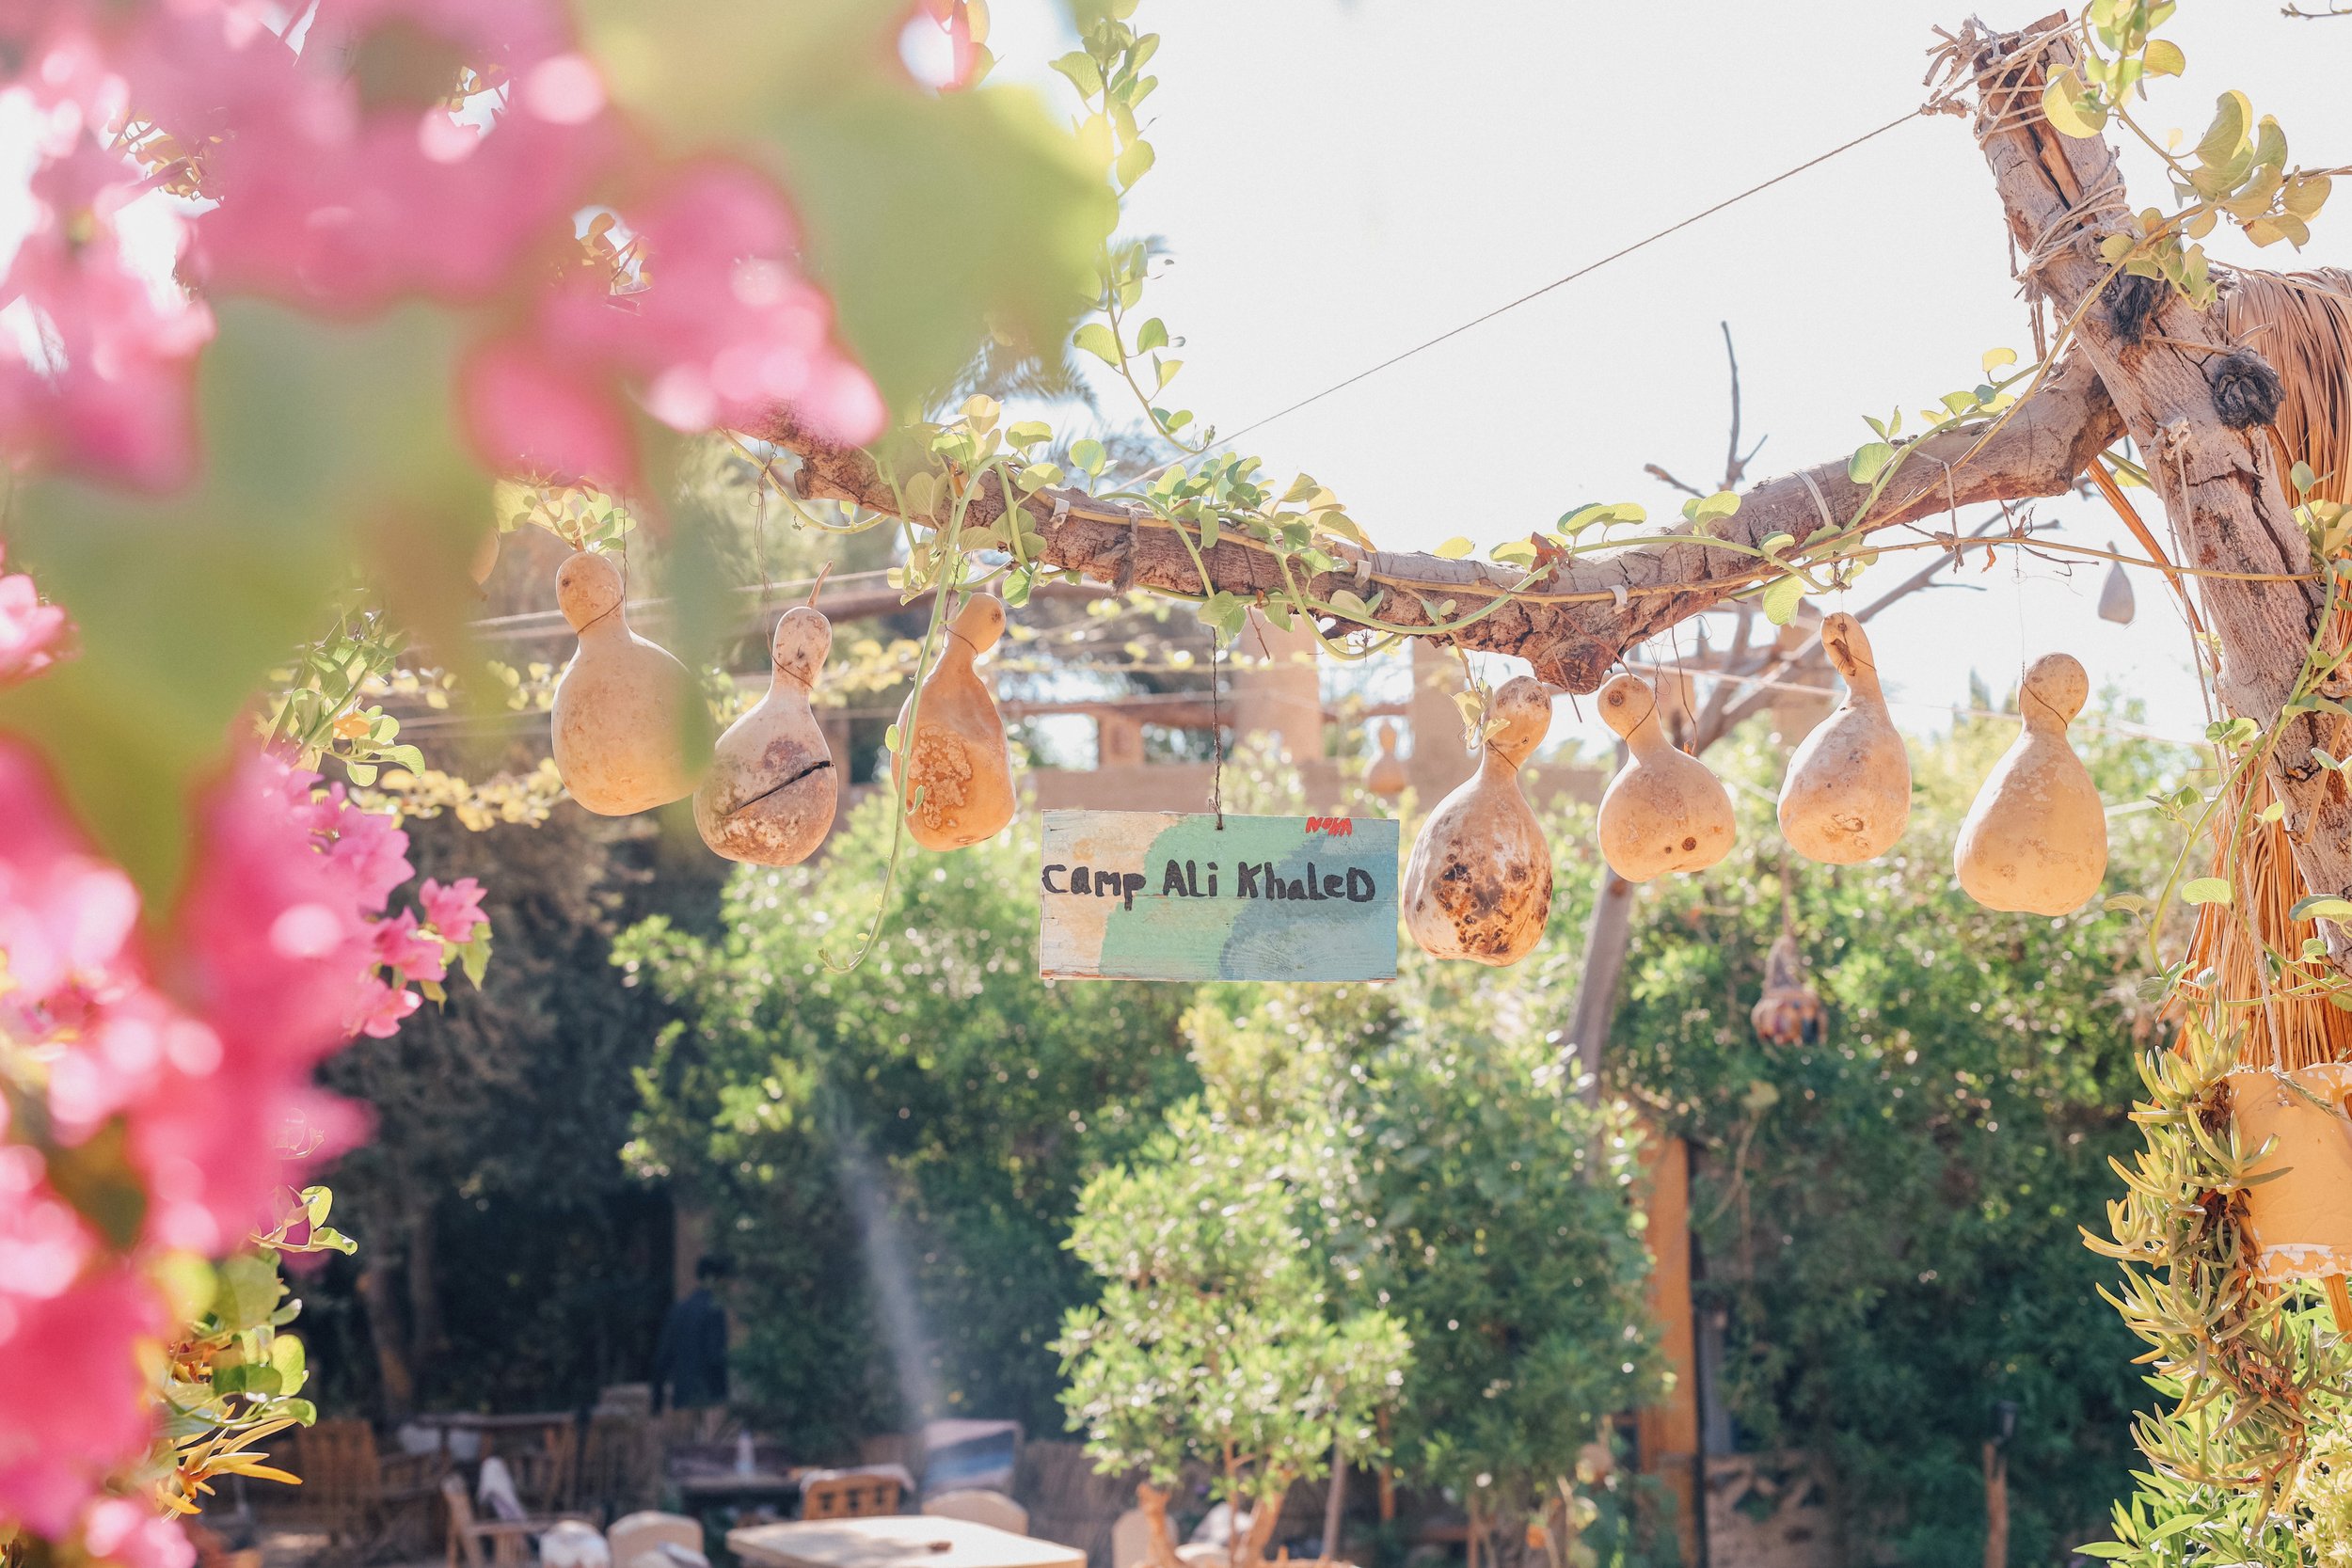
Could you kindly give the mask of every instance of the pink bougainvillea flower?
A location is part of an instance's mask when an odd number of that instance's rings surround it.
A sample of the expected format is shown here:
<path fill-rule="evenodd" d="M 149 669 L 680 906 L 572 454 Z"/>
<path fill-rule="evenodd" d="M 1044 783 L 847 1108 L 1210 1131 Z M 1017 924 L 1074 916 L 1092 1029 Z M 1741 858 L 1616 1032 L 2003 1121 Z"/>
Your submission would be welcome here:
<path fill-rule="evenodd" d="M 443 943 L 437 936 L 421 932 L 416 913 L 404 910 L 396 916 L 374 923 L 373 931 L 375 961 L 407 981 L 439 981 L 447 975 Z"/>
<path fill-rule="evenodd" d="M 63 656 L 73 630 L 62 607 L 41 603 L 34 579 L 24 574 L 0 574 L 0 688 L 37 675 Z M 0 546 L 0 562 L 5 562 L 5 547 Z"/>
<path fill-rule="evenodd" d="M 496 473 L 534 476 L 557 483 L 595 483 L 612 491 L 632 489 L 638 477 L 634 443 L 625 404 L 584 367 L 563 365 L 529 339 L 509 337 L 481 345 L 469 356 L 461 376 L 461 410 L 478 457 Z"/>
<path fill-rule="evenodd" d="M 523 331 L 479 350 L 466 373 L 465 406 L 476 445 L 497 469 L 560 478 L 585 477 L 624 486 L 635 476 L 623 397 L 632 395 L 650 415 L 683 432 L 752 424 L 784 407 L 818 435 L 850 445 L 871 440 L 882 428 L 886 412 L 872 381 L 834 337 L 832 302 L 800 271 L 796 225 L 780 192 L 757 170 L 711 159 L 666 172 L 625 218 L 637 245 L 632 261 L 612 271 L 579 268 L 549 296 Z"/>
<path fill-rule="evenodd" d="M 131 103 L 200 151 L 202 189 L 220 203 L 198 227 L 204 275 L 218 286 L 270 293 L 318 308 L 366 311 L 409 292 L 470 302 L 497 292 L 523 252 L 558 232 L 612 154 L 616 136 L 594 67 L 573 50 L 560 0 L 323 0 L 299 37 L 299 50 L 253 23 L 250 7 L 189 0 L 176 24 L 154 31 L 168 46 L 145 50 L 125 66 Z"/>
<path fill-rule="evenodd" d="M 370 979 L 349 1022 L 352 1032 L 374 1038 L 388 1038 L 396 1034 L 400 1023 L 421 1004 L 417 992 L 389 985 L 380 979 Z"/>
<path fill-rule="evenodd" d="M 672 172 L 627 219 L 640 241 L 646 282 L 617 306 L 611 295 L 574 288 L 556 295 L 546 316 L 547 338 L 603 362 L 633 382 L 653 415 L 683 431 L 747 420 L 786 404 L 820 435 L 850 444 L 870 439 L 881 431 L 884 412 L 870 381 L 833 340 L 831 301 L 800 273 L 797 227 L 780 192 L 763 175 L 746 166 L 713 159 Z"/>
<path fill-rule="evenodd" d="M 45 1298 L 8 1297 L 10 1321 L 0 1324 L 0 1516 L 21 1520 L 44 1536 L 63 1536 L 103 1478 L 139 1459 L 152 1437 L 152 1387 L 138 1354 L 139 1343 L 165 1331 L 163 1308 L 152 1288 L 134 1265 L 118 1264 L 84 1275 L 70 1288 Z"/>
<path fill-rule="evenodd" d="M 488 923 L 480 907 L 485 893 L 477 878 L 467 877 L 447 885 L 428 877 L 421 884 L 417 895 L 425 921 L 447 942 L 462 946 L 470 941 L 478 928 Z"/>
<path fill-rule="evenodd" d="M 191 377 L 196 354 L 214 333 L 210 312 L 169 279 L 142 271 L 133 261 L 124 234 L 124 214 L 144 193 L 137 166 L 76 128 L 33 176 L 34 219 L 0 288 L 10 329 L 0 364 L 0 406 L 11 453 L 150 488 L 167 488 L 187 479 L 195 464 Z M 142 210 L 171 254 L 185 245 L 185 226 L 167 211 L 151 205 Z"/>
<path fill-rule="evenodd" d="M 119 1564 L 124 1568 L 191 1568 L 197 1558 L 195 1548 L 179 1524 L 127 1497 L 104 1497 L 92 1504 L 83 1519 L 82 1543 L 92 1558 Z"/>

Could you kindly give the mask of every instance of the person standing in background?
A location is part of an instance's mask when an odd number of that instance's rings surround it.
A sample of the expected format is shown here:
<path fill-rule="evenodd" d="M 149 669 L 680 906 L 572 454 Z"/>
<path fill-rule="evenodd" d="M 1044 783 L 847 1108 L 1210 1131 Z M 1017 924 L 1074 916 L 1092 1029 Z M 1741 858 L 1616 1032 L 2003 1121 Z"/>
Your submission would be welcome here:
<path fill-rule="evenodd" d="M 696 1290 L 671 1307 L 660 1330 L 655 1353 L 652 1379 L 655 1411 L 669 1409 L 703 1412 L 697 1423 L 699 1440 L 712 1441 L 728 1397 L 728 1328 L 725 1311 L 714 1293 L 713 1286 L 733 1272 L 728 1259 L 708 1254 L 696 1261 Z"/>

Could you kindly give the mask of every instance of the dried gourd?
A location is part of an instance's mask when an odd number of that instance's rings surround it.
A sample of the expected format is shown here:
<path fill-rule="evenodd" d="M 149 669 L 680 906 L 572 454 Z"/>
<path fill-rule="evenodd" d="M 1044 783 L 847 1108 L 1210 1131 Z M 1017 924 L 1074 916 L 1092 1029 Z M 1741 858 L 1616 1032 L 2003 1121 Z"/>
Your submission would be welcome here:
<path fill-rule="evenodd" d="M 1666 873 L 1701 871 L 1722 860 L 1736 840 L 1736 821 L 1730 800 L 1722 784 L 1701 762 L 1672 746 L 1658 721 L 1655 695 L 1649 684 L 1635 674 L 1620 673 L 1601 689 L 1597 698 L 1604 721 L 1625 740 L 1629 753 L 1625 766 L 1611 783 L 1599 807 L 1597 834 L 1603 856 L 1613 870 L 1629 881 L 1645 882 Z"/>
<path fill-rule="evenodd" d="M 2240 1148 L 2249 1155 L 2274 1138 L 2275 1146 L 2254 1171 L 2262 1179 L 2243 1189 L 2259 1275 L 2275 1282 L 2352 1275 L 2352 1063 L 2328 1061 L 2289 1072 L 2252 1068 L 2229 1074 L 2232 1111 Z"/>
<path fill-rule="evenodd" d="M 831 647 L 830 620 L 816 609 L 803 605 L 786 611 L 778 620 L 771 641 L 773 674 L 767 697 L 735 721 L 718 740 L 709 775 L 695 795 L 694 816 L 704 841 L 714 852 L 730 859 L 761 865 L 790 865 L 804 860 L 823 843 L 833 822 L 837 803 L 837 775 L 825 736 L 813 713 L 810 695 Z"/>
<path fill-rule="evenodd" d="M 667 651 L 633 633 L 628 626 L 620 573 L 605 556 L 583 550 L 569 556 L 558 573 L 558 604 L 579 639 L 578 650 L 558 681 L 549 716 L 553 760 L 571 797 L 585 809 L 607 816 L 627 815 L 668 804 L 691 793 L 709 757 L 709 710 L 686 668 Z"/>
<path fill-rule="evenodd" d="M 2104 580 L 2096 612 L 2103 620 L 2121 625 L 2128 625 L 2134 620 L 2136 607 L 2135 594 L 2130 581 L 2121 562 L 2111 562 Z M 2107 547 L 2111 553 L 2115 545 L 2110 541 Z"/>
<path fill-rule="evenodd" d="M 1824 863 L 1848 864 L 1874 859 L 1897 843 L 1905 829 L 1911 806 L 1911 779 L 1907 754 L 1885 703 L 1867 638 L 1857 618 L 1840 611 L 1825 618 L 1820 634 L 1825 657 L 1848 683 L 1847 700 L 1807 736 L 1792 754 L 1778 803 L 1778 819 L 1787 843 L 1805 858 Z"/>
<path fill-rule="evenodd" d="M 935 666 L 921 687 L 919 705 L 912 695 L 899 714 L 900 752 L 893 765 L 910 835 L 922 847 L 939 851 L 959 848 L 993 837 L 1011 820 L 1016 806 L 1012 769 L 1002 721 L 989 689 L 974 668 L 975 658 L 994 647 L 1006 627 L 1005 609 L 999 599 L 983 594 L 967 600 L 950 623 Z M 911 716 L 918 721 L 909 737 Z"/>
<path fill-rule="evenodd" d="M 1954 861 L 1962 887 L 1979 903 L 1992 910 L 2056 916 L 2070 912 L 2098 892 L 2108 850 L 2104 810 L 2089 772 L 2070 746 L 2065 729 L 2088 699 L 2088 678 L 2080 662 L 2062 653 L 2039 657 L 2027 671 L 2020 692 L 2021 734 L 1984 783 L 1960 831 Z"/>
<path fill-rule="evenodd" d="M 1394 723 L 1384 723 L 1376 734 L 1377 754 L 1367 769 L 1364 785 L 1370 793 L 1384 800 L 1393 800 L 1403 793 L 1409 780 L 1397 750 L 1399 740 Z"/>
<path fill-rule="evenodd" d="M 1519 783 L 1519 767 L 1549 732 L 1552 701 L 1541 682 L 1522 675 L 1506 682 L 1494 693 L 1476 772 L 1442 800 L 1424 822 L 1409 858 L 1403 884 L 1404 921 L 1415 942 L 1434 957 L 1499 965 L 1515 963 L 1534 948 L 1547 927 L 1553 888 L 1550 852 Z"/>
<path fill-rule="evenodd" d="M 1802 955 L 1792 932 L 1784 930 L 1769 950 L 1763 993 L 1751 1011 L 1751 1023 L 1758 1037 L 1769 1044 L 1787 1046 L 1818 1044 L 1820 1038 L 1826 1013 L 1819 995 L 1806 979 Z"/>

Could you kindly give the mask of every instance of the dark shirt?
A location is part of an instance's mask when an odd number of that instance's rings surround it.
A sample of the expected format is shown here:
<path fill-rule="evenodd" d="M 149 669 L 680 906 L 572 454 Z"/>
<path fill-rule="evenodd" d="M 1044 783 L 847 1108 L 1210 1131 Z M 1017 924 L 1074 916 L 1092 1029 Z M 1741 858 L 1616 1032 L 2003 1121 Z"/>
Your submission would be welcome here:
<path fill-rule="evenodd" d="M 707 1287 L 698 1287 L 691 1295 L 674 1304 L 665 1319 L 656 1349 L 653 1374 L 658 1403 L 666 1386 L 670 1407 L 699 1408 L 725 1403 L 728 1388 L 726 1314 Z"/>

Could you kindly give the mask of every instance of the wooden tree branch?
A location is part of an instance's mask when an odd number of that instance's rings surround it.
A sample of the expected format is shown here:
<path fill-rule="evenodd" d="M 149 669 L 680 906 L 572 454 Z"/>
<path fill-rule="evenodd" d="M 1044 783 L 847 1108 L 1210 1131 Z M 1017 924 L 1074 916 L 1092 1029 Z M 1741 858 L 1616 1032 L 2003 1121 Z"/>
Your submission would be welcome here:
<path fill-rule="evenodd" d="M 1566 562 L 1541 586 L 1444 639 L 1470 649 L 1524 657 L 1543 678 L 1578 693 L 1596 690 L 1625 649 L 1730 597 L 1756 580 L 1756 558 L 1734 549 L 1632 536 L 1624 547 Z M 2058 495 L 2122 428 L 2095 373 L 2078 362 L 2060 366 L 1971 457 L 1979 432 L 1966 428 L 1932 436 L 1916 448 L 1866 520 L 1870 531 L 1929 519 L 1978 502 Z M 1073 489 L 1047 489 L 1022 499 L 1044 543 L 1045 562 L 1100 580 L 1200 596 L 1219 589 L 1258 600 L 1284 591 L 1283 563 L 1271 550 L 1228 535 L 1204 554 L 1209 581 L 1203 582 L 1186 542 L 1156 520 Z M 1525 575 L 1515 567 L 1470 560 L 1358 549 L 1336 542 L 1326 546 L 1344 566 L 1297 584 L 1320 602 L 1344 588 L 1369 598 L 1374 588 L 1386 589 L 1379 618 L 1409 629 L 1463 617 L 1508 593 Z M 1867 496 L 1840 461 L 1757 484 L 1718 531 L 1725 540 L 1753 546 L 1781 532 L 1801 542 L 1856 515 Z M 794 482 L 802 494 L 896 515 L 894 494 L 868 453 L 826 442 L 783 412 L 745 433 L 797 453 L 803 461 Z M 1004 500 L 991 477 L 968 510 L 969 522 L 983 527 L 1002 515 Z M 1325 625 L 1344 630 L 1356 624 L 1335 614 Z M 1450 617 L 1434 609 L 1448 598 L 1455 605 Z M 1680 519 L 1650 535 L 1681 531 Z"/>
<path fill-rule="evenodd" d="M 1955 56 L 1974 75 L 1979 99 L 1976 128 L 2032 289 L 2049 299 L 2061 320 L 2080 314 L 2076 338 L 2137 443 L 2190 565 L 2210 570 L 2310 578 L 2313 557 L 2282 487 L 2262 410 L 2236 405 L 2228 418 L 2218 404 L 2217 372 L 2251 356 L 2228 339 L 2218 311 L 2200 310 L 2170 287 L 2113 286 L 2098 249 L 2101 240 L 2128 227 L 2130 208 L 2113 150 L 2104 138 L 2072 139 L 2059 135 L 2041 113 L 2044 82 L 2075 59 L 2072 30 L 2062 14 L 2017 33 L 1994 36 L 1972 24 L 1955 38 Z M 2228 710 L 2270 729 L 2292 696 L 2327 601 L 2317 580 L 2254 582 L 2205 577 L 2198 586 L 2207 620 L 2222 645 L 2218 692 Z M 2352 799 L 2341 775 L 2316 762 L 2312 750 L 2344 751 L 2338 721 L 2309 711 L 2280 724 L 2266 763 L 2298 868 L 2310 893 L 2352 894 Z M 2352 965 L 2352 937 L 2331 923 L 2323 927 L 2338 966 Z"/>

